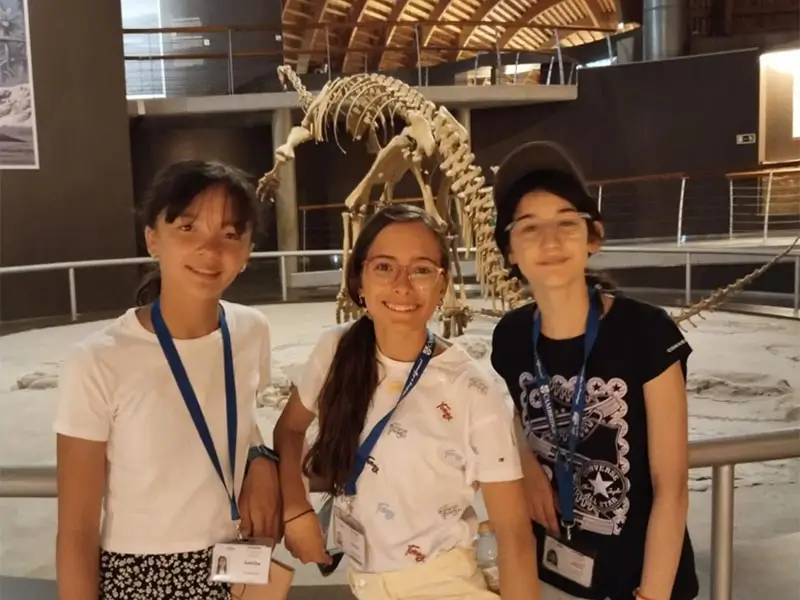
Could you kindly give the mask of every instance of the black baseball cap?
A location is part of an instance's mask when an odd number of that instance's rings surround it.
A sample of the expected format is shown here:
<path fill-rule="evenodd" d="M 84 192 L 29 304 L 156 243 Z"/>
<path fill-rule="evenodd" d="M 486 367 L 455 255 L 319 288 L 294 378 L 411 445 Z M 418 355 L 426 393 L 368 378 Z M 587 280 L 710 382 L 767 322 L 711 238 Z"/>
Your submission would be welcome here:
<path fill-rule="evenodd" d="M 566 199 L 580 212 L 588 214 L 593 221 L 601 221 L 601 216 L 596 198 L 590 192 L 582 171 L 578 165 L 560 145 L 549 141 L 533 141 L 521 145 L 506 156 L 495 173 L 493 188 L 493 197 L 496 211 L 495 234 L 495 241 L 506 260 L 509 239 L 508 226 L 512 223 L 517 206 L 524 195 L 537 188 L 546 189 Z"/>
<path fill-rule="evenodd" d="M 517 208 L 512 194 L 527 180 L 534 188 L 537 184 L 537 179 L 544 180 L 560 174 L 564 182 L 573 182 L 576 194 L 571 194 L 566 199 L 573 203 L 578 210 L 590 214 L 594 220 L 600 220 L 600 214 L 595 197 L 590 193 L 581 169 L 560 145 L 548 141 L 533 141 L 520 146 L 505 157 L 495 174 L 493 188 L 494 201 L 498 211 L 502 208 L 507 210 L 509 201 L 513 203 L 512 212 Z"/>

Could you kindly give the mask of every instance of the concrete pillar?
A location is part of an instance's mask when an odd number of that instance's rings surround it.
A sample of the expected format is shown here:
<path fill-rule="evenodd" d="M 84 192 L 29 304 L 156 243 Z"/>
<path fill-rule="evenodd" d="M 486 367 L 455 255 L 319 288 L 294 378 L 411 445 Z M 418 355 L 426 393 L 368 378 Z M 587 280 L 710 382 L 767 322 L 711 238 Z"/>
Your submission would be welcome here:
<path fill-rule="evenodd" d="M 466 129 L 468 134 L 470 137 L 470 145 L 471 143 L 471 107 L 459 107 L 456 112 L 456 117 L 459 123 Z"/>
<path fill-rule="evenodd" d="M 645 60 L 660 60 L 677 57 L 684 55 L 687 28 L 686 11 L 685 5 L 687 0 L 644 0 L 643 7 L 643 54 Z"/>
<path fill-rule="evenodd" d="M 275 208 L 277 235 L 277 247 L 279 251 L 297 251 L 299 247 L 299 218 L 295 162 L 292 161 L 282 166 L 279 174 L 281 183 L 275 199 Z M 272 135 L 273 155 L 276 148 L 286 142 L 292 127 L 291 109 L 279 109 L 272 112 Z M 287 275 L 297 271 L 297 258 L 285 258 Z"/>

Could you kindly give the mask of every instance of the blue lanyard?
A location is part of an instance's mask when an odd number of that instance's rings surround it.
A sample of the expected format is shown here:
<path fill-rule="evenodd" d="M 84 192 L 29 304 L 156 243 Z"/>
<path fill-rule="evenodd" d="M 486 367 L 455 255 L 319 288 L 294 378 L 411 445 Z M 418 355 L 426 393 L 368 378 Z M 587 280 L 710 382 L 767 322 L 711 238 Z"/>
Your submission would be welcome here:
<path fill-rule="evenodd" d="M 435 339 L 429 330 L 426 334 L 426 341 L 424 346 L 412 367 L 396 405 L 375 425 L 358 450 L 353 473 L 345 488 L 345 493 L 350 496 L 356 495 L 356 483 L 366 465 L 371 453 L 383 431 L 399 405 L 417 384 L 431 359 L 435 346 Z"/>
<path fill-rule="evenodd" d="M 598 333 L 602 312 L 601 300 L 595 290 L 589 290 L 590 309 L 587 318 L 584 346 L 583 363 L 575 383 L 571 408 L 569 429 L 566 449 L 562 448 L 550 388 L 551 379 L 544 367 L 538 353 L 538 344 L 541 332 L 541 315 L 537 312 L 534 318 L 533 329 L 533 337 L 534 359 L 538 392 L 543 405 L 545 415 L 556 450 L 555 472 L 557 484 L 557 494 L 562 523 L 566 527 L 568 537 L 574 524 L 574 478 L 572 470 L 576 450 L 580 437 L 580 428 L 586 400 L 586 366 Z"/>
<path fill-rule="evenodd" d="M 234 489 L 229 491 L 218 455 L 215 449 L 208 426 L 197 398 L 161 312 L 159 299 L 152 304 L 151 318 L 156 335 L 193 422 L 214 468 L 222 482 L 229 500 L 232 520 L 238 522 L 240 518 Z M 231 339 L 224 311 L 221 306 L 219 312 L 219 325 L 222 337 L 225 385 L 228 445 L 231 473 L 231 482 L 234 487 L 238 414 Z"/>

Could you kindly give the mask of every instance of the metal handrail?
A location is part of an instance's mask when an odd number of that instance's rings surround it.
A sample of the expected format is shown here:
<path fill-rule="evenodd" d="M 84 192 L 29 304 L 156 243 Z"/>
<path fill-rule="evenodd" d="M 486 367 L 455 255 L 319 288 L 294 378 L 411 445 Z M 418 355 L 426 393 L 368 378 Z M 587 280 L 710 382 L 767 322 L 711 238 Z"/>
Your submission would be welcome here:
<path fill-rule="evenodd" d="M 691 260 L 693 255 L 729 255 L 770 257 L 775 255 L 775 248 L 760 247 L 752 248 L 729 248 L 709 247 L 699 244 L 684 243 L 680 246 L 658 246 L 652 247 L 630 246 L 606 246 L 597 255 L 618 253 L 647 254 L 679 254 L 684 255 L 685 282 L 684 297 L 686 304 L 690 304 L 691 298 L 692 265 Z M 67 270 L 68 278 L 71 320 L 77 321 L 78 317 L 76 270 L 81 269 L 103 267 L 140 265 L 154 263 L 155 259 L 148 257 L 101 259 L 0 267 L 0 276 L 23 273 L 63 270 Z M 291 257 L 342 256 L 342 249 L 324 250 L 268 251 L 251 253 L 251 259 L 278 259 L 282 302 L 288 301 L 289 293 L 289 278 L 286 259 Z M 793 308 L 796 314 L 800 309 L 800 249 L 796 249 L 786 255 L 786 260 L 794 259 L 794 275 Z M 473 254 L 476 248 L 458 248 L 459 254 L 468 251 Z"/>
<path fill-rule="evenodd" d="M 711 550 L 712 554 L 711 585 L 710 600 L 731 600 L 732 594 L 734 475 L 735 465 L 749 463 L 796 458 L 800 458 L 800 427 L 739 436 L 733 436 L 691 441 L 689 445 L 689 468 L 712 467 L 712 499 Z M 56 466 L 0 466 L 0 498 L 57 498 Z"/>
<path fill-rule="evenodd" d="M 617 245 L 604 247 L 597 253 L 597 257 L 605 253 L 670 254 L 742 255 L 775 256 L 775 247 L 749 247 L 730 248 L 708 247 L 702 244 L 686 243 L 679 247 L 665 246 L 637 246 Z M 155 259 L 148 257 L 98 259 L 0 267 L 0 275 L 19 273 L 99 267 L 136 265 L 154 263 Z M 342 256 L 344 252 L 340 249 L 322 250 L 272 251 L 254 252 L 250 255 L 250 259 L 276 259 L 298 257 Z M 459 253 L 475 252 L 475 248 L 458 248 Z M 800 256 L 800 249 L 795 249 L 786 256 Z"/>

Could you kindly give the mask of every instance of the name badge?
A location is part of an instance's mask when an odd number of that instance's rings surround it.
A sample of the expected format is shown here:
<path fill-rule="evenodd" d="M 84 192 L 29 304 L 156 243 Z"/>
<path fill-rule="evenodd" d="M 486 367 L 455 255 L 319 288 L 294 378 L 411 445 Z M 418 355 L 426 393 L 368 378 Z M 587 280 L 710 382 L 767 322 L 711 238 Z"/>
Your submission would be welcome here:
<path fill-rule="evenodd" d="M 595 561 L 593 556 L 576 548 L 573 543 L 557 539 L 547 533 L 544 543 L 542 566 L 547 569 L 585 588 L 591 588 Z"/>
<path fill-rule="evenodd" d="M 271 564 L 272 548 L 271 544 L 254 540 L 215 544 L 213 548 L 210 569 L 210 582 L 262 585 L 269 583 L 269 577 Z"/>
<path fill-rule="evenodd" d="M 366 565 L 366 538 L 363 527 L 351 516 L 347 515 L 341 508 L 334 508 L 333 531 L 333 545 L 342 550 L 346 554 L 357 570 L 363 570 Z"/>

